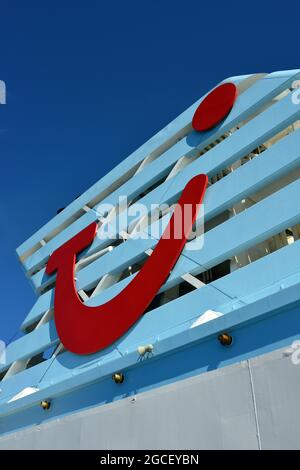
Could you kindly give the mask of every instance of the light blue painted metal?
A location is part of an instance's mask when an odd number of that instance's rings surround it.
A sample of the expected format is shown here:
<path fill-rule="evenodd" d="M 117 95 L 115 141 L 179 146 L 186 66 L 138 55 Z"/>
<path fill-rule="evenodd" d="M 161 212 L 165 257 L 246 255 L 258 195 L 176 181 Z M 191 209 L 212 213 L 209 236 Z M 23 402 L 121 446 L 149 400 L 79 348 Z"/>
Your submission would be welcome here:
<path fill-rule="evenodd" d="M 256 303 L 244 307 L 242 312 L 237 311 L 196 328 L 174 335 L 173 338 L 163 339 L 156 347 L 156 353 L 154 358 L 143 362 L 137 367 L 138 356 L 136 352 L 132 352 L 120 358 L 116 358 L 110 362 L 99 362 L 96 368 L 76 368 L 77 374 L 71 373 L 69 369 L 64 381 L 58 382 L 54 380 L 45 383 L 45 389 L 41 389 L 34 394 L 21 399 L 16 403 L 12 402 L 1 405 L 1 416 L 3 420 L 7 416 L 6 429 L 16 428 L 41 421 L 42 417 L 41 409 L 37 406 L 40 400 L 45 397 L 45 391 L 58 404 L 48 416 L 48 419 L 56 416 L 63 409 L 69 412 L 74 411 L 79 402 L 91 406 L 97 403 L 102 403 L 124 397 L 142 391 L 209 370 L 222 367 L 267 352 L 272 348 L 277 349 L 291 343 L 297 336 L 292 332 L 299 324 L 297 313 L 299 309 L 299 288 L 289 288 L 289 292 L 280 292 L 272 297 L 278 306 L 286 306 L 287 298 L 292 301 L 296 307 L 277 315 L 269 316 L 274 309 L 274 305 L 268 298 Z M 222 348 L 215 340 L 216 334 L 225 328 L 232 330 L 234 335 L 238 339 L 230 349 Z M 112 372 L 120 369 L 120 365 L 129 378 L 122 391 L 112 382 L 110 377 Z M 265 316 L 258 322 L 254 322 L 258 309 Z M 100 370 L 105 378 L 99 381 Z M 245 323 L 241 324 L 241 316 L 245 319 Z M 15 415 L 16 408 L 22 413 Z M 86 383 L 86 388 L 82 388 L 82 383 Z M 160 360 L 160 367 L 156 366 Z M 174 354 L 168 354 L 171 350 Z"/>
<path fill-rule="evenodd" d="M 10 375 L 0 382 L 0 432 L 4 433 L 48 419 L 38 406 L 40 399 L 51 398 L 56 404 L 47 415 L 49 419 L 84 408 L 111 401 L 243 360 L 284 346 L 300 336 L 300 322 L 298 313 L 300 306 L 300 239 L 250 264 L 187 294 L 169 301 L 150 311 L 122 338 L 109 348 L 91 356 L 76 356 L 66 351 L 39 364 Z M 232 80 L 240 86 L 242 91 L 232 111 L 219 127 L 202 135 L 191 132 L 191 120 L 199 100 L 21 245 L 17 250 L 29 277 L 39 292 L 56 280 L 45 276 L 44 265 L 52 251 L 98 217 L 94 210 L 84 211 L 83 206 L 89 203 L 96 207 L 101 196 L 105 203 L 116 204 L 120 195 L 133 199 L 166 176 L 181 157 L 191 157 L 237 125 L 241 127 L 166 181 L 135 202 L 145 204 L 149 210 L 151 203 L 174 202 L 189 179 L 197 173 L 205 172 L 212 177 L 300 119 L 300 108 L 291 101 L 291 92 L 274 104 L 273 99 L 291 87 L 293 81 L 300 78 L 300 70 L 271 73 L 263 78 L 236 77 Z M 197 275 L 284 230 L 300 223 L 300 182 L 295 173 L 300 167 L 300 128 L 273 144 L 264 152 L 208 188 L 205 200 L 206 222 L 268 186 L 289 177 L 276 191 L 258 201 L 251 207 L 218 225 L 205 234 L 203 250 L 189 251 L 186 247 L 160 293 L 179 284 L 186 273 Z M 139 239 L 132 238 L 77 272 L 77 289 L 89 289 L 105 274 L 119 272 L 145 257 L 145 251 L 156 246 L 156 238 Z M 12 364 L 25 361 L 59 343 L 52 318 L 7 347 L 7 363 L 0 366 L 0 371 L 5 371 Z M 32 328 L 53 305 L 53 288 L 42 293 L 23 323 L 22 329 Z M 128 277 L 108 287 L 98 295 L 87 300 L 87 305 L 98 305 L 105 302 L 123 289 L 133 277 Z M 212 321 L 191 329 L 194 321 L 207 310 L 216 310 L 224 315 Z M 216 339 L 219 332 L 230 330 L 236 339 L 230 349 L 222 348 Z M 138 345 L 148 343 L 154 344 L 154 355 L 141 362 L 137 351 Z M 127 379 L 120 389 L 111 381 L 111 373 L 124 369 Z M 96 238 L 91 247 L 81 254 L 81 259 L 111 243 Z M 9 400 L 27 387 L 37 387 L 37 393 L 13 401 Z M 148 163 L 137 173 L 139 166 L 148 155 Z M 163 224 L 167 223 L 169 215 L 162 219 Z"/>

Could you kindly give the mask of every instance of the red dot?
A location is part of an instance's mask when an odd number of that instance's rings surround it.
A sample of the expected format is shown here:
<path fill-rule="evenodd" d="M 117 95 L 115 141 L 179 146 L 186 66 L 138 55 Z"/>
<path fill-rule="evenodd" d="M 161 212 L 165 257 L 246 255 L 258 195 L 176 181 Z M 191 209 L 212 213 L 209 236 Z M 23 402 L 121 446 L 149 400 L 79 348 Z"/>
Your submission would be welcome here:
<path fill-rule="evenodd" d="M 197 131 L 205 131 L 214 127 L 228 115 L 233 106 L 238 94 L 237 87 L 232 83 L 224 83 L 216 88 L 205 97 L 198 107 L 193 117 L 192 124 L 193 128 Z"/>

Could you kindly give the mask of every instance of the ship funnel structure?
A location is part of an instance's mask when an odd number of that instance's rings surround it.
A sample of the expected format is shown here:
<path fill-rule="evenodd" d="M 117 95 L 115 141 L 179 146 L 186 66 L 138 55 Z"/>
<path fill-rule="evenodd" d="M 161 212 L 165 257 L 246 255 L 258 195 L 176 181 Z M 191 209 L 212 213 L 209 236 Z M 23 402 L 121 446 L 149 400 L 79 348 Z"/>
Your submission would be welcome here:
<path fill-rule="evenodd" d="M 55 426 L 55 436 L 81 442 L 80 448 L 120 445 L 156 448 L 159 441 L 164 449 L 171 441 L 174 448 L 198 448 L 196 438 L 212 449 L 215 436 L 221 434 L 219 447 L 263 446 L 264 439 L 257 443 L 257 423 L 275 448 L 277 439 L 291 439 L 291 432 L 280 417 L 289 415 L 298 436 L 300 431 L 291 411 L 296 394 L 291 389 L 286 400 L 284 381 L 294 380 L 300 336 L 300 102 L 299 95 L 300 69 L 225 78 L 107 174 L 57 214 L 17 249 L 17 255 L 36 294 L 36 301 L 21 325 L 22 336 L 0 349 L 0 433 L 0 443 L 20 434 L 38 447 L 34 425 L 40 422 L 40 434 L 48 444 L 51 426 Z M 276 401 L 265 397 L 276 389 Z M 84 425 L 98 431 L 82 433 Z M 95 436 L 94 444 L 87 440 L 87 434 Z M 140 431 L 125 434 L 132 426 Z M 232 438 L 225 438 L 230 427 Z M 288 347 L 292 354 L 282 354 Z M 284 377 L 278 385 L 277 376 Z M 268 434 L 270 426 L 276 430 Z"/>

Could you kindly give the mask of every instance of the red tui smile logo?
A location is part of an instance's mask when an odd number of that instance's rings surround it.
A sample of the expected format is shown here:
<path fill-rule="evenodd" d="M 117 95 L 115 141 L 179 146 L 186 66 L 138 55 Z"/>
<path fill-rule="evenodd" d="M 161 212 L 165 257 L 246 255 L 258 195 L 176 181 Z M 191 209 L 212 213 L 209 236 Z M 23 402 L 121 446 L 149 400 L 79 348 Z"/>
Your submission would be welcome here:
<path fill-rule="evenodd" d="M 74 276 L 76 260 L 76 255 L 89 246 L 96 236 L 97 222 L 91 224 L 59 248 L 51 255 L 46 268 L 46 273 L 51 274 L 57 271 L 57 275 L 54 300 L 54 315 L 57 332 L 65 348 L 76 354 L 91 354 L 109 346 L 127 332 L 140 318 L 166 280 L 179 257 L 192 229 L 205 193 L 208 179 L 204 173 L 192 178 L 185 187 L 177 204 L 168 225 L 150 257 L 146 261 L 142 268 L 129 284 L 117 295 L 106 303 L 96 307 L 85 306 L 77 294 Z M 214 126 L 229 113 L 236 97 L 236 87 L 232 84 L 224 84 L 212 91 L 202 102 L 196 111 L 193 121 L 193 125 L 196 130 L 207 130 Z M 189 213 L 188 224 L 185 215 L 187 206 Z M 219 107 L 216 105 L 219 97 Z M 178 222 L 180 226 L 178 232 Z"/>

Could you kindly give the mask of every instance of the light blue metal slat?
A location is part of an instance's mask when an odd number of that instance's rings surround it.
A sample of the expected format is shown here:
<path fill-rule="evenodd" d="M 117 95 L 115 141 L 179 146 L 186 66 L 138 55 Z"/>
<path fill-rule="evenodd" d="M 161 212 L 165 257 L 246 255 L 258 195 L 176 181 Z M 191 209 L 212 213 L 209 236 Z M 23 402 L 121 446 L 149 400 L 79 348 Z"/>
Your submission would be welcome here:
<path fill-rule="evenodd" d="M 186 259 L 180 257 L 168 279 L 168 287 L 178 283 L 182 274 L 189 272 L 197 274 L 254 245 L 279 232 L 288 227 L 300 222 L 300 210 L 298 199 L 300 188 L 300 179 L 253 206 L 242 213 L 211 230 L 206 234 L 204 248 L 196 251 L 189 251 L 185 248 L 183 252 L 184 256 L 191 260 L 191 268 L 186 272 Z M 37 330 L 14 342 L 7 349 L 7 363 L 11 363 L 18 359 L 30 356 L 56 343 L 55 336 L 54 324 L 51 322 L 42 326 Z M 78 287 L 82 288 L 81 284 L 85 284 L 89 282 L 87 273 L 82 272 L 78 275 Z M 162 322 L 158 327 L 163 328 Z M 44 332 L 48 327 L 49 333 Z M 194 267 L 197 262 L 198 267 Z M 190 245 L 196 242 L 192 241 Z"/>
<path fill-rule="evenodd" d="M 26 328 L 33 324 L 40 319 L 43 314 L 53 305 L 54 297 L 54 289 L 51 289 L 39 297 L 31 309 L 21 326 L 21 330 L 25 332 Z"/>
<path fill-rule="evenodd" d="M 39 353 L 47 350 L 50 346 L 54 346 L 58 343 L 58 339 L 54 323 L 55 322 L 51 321 L 30 333 L 25 335 L 11 343 L 7 346 L 6 353 L 6 363 L 0 365 L 0 372 L 6 369 L 8 365 L 12 364 L 13 362 L 31 357 Z"/>
<path fill-rule="evenodd" d="M 49 367 L 51 360 L 47 360 L 40 363 L 28 369 L 25 369 L 16 374 L 11 376 L 7 379 L 1 381 L 0 401 L 0 405 L 7 402 L 9 398 L 14 396 L 25 388 L 28 387 L 36 386 L 42 378 Z"/>
<path fill-rule="evenodd" d="M 276 95 L 287 86 L 287 80 L 280 78 L 266 81 L 264 84 L 262 79 L 241 95 L 238 99 L 235 106 L 229 116 L 218 129 L 204 134 L 206 135 L 194 133 L 181 141 L 166 152 L 161 158 L 148 165 L 146 173 L 137 175 L 116 191 L 103 200 L 103 203 L 117 203 L 119 195 L 126 195 L 131 198 L 136 196 L 145 185 L 145 180 L 153 178 L 159 179 L 158 175 L 162 173 L 169 164 L 176 161 L 180 156 L 188 154 L 206 146 L 210 142 L 214 140 L 228 130 L 255 111 L 259 107 Z M 25 261 L 25 265 L 26 269 L 30 269 L 44 262 L 51 251 L 75 234 L 78 229 L 78 223 L 75 227 L 71 226 L 58 235 L 45 246 L 39 250 Z M 92 212 L 81 217 L 79 225 L 82 229 L 89 224 L 94 215 L 94 221 L 98 217 Z M 300 72 L 292 78 L 300 77 Z"/>
<path fill-rule="evenodd" d="M 261 189 L 263 186 L 272 182 L 298 166 L 300 162 L 300 130 L 297 130 L 267 150 L 257 158 L 252 160 L 235 171 L 208 189 L 205 198 L 205 221 L 230 207 L 235 203 Z M 146 249 L 154 247 L 155 242 L 142 241 L 140 244 L 134 241 L 133 250 L 130 249 L 132 243 L 127 242 L 119 247 L 116 253 L 117 257 L 114 262 L 113 253 L 109 253 L 99 260 L 100 268 L 100 272 L 110 272 L 119 266 L 121 261 L 125 265 L 132 264 L 134 257 L 138 258 Z M 39 298 L 22 325 L 24 329 L 33 322 L 37 321 L 45 311 L 51 307 L 53 298 L 53 290 L 44 294 Z M 125 250 L 129 258 L 121 259 L 119 253 Z M 123 288 L 130 281 L 127 279 L 119 285 Z M 95 275 L 99 277 L 98 268 L 94 267 Z M 105 267 L 101 270 L 102 262 Z"/>

